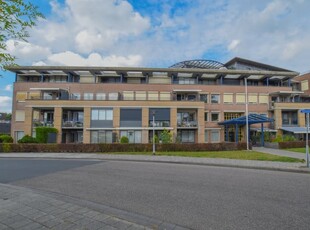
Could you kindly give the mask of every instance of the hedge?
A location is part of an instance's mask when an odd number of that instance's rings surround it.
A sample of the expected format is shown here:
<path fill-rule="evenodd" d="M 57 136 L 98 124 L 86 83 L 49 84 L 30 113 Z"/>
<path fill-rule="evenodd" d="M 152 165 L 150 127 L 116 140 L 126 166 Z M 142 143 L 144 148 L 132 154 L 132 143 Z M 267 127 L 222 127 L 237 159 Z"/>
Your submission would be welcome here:
<path fill-rule="evenodd" d="M 279 149 L 295 148 L 298 148 L 305 147 L 306 143 L 305 141 L 290 141 L 288 142 L 280 142 L 278 143 Z M 310 140 L 309 143 L 310 145 Z"/>
<path fill-rule="evenodd" d="M 36 127 L 36 138 L 39 143 L 47 143 L 48 138 L 48 134 L 51 133 L 58 133 L 58 130 L 56 128 L 50 127 Z"/>
<path fill-rule="evenodd" d="M 152 144 L 121 144 L 117 143 L 111 144 L 30 144 L 0 144 L 0 152 L 74 152 L 93 153 L 97 153 L 101 152 L 105 153 L 112 152 L 152 152 Z M 160 152 L 171 151 L 214 151 L 237 150 L 246 150 L 246 143 L 207 143 L 205 144 L 156 144 L 156 151 Z"/>

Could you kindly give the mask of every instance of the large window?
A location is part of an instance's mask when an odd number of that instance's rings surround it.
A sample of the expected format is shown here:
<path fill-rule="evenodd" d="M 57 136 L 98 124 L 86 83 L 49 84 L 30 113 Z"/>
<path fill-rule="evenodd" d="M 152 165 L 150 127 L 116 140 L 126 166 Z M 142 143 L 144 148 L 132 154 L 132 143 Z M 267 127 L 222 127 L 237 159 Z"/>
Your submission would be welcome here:
<path fill-rule="evenodd" d="M 106 100 L 106 94 L 104 93 L 97 93 L 96 96 L 96 100 Z"/>
<path fill-rule="evenodd" d="M 92 109 L 91 118 L 91 120 L 113 120 L 113 110 L 111 109 Z"/>
<path fill-rule="evenodd" d="M 193 130 L 179 130 L 177 133 L 177 137 L 180 142 L 183 143 L 194 143 L 195 141 L 195 131 Z"/>
<path fill-rule="evenodd" d="M 220 141 L 220 131 L 218 130 L 211 130 L 211 143 L 221 142 Z"/>
<path fill-rule="evenodd" d="M 211 94 L 211 102 L 212 104 L 216 104 L 220 103 L 220 95 L 218 94 Z"/>
<path fill-rule="evenodd" d="M 104 130 L 102 131 L 91 131 L 91 143 L 112 143 L 113 138 L 112 138 L 113 136 L 112 131 Z"/>
<path fill-rule="evenodd" d="M 129 139 L 129 143 L 142 143 L 142 132 L 137 130 L 122 130 L 120 133 L 120 138 L 124 136 L 125 136 Z"/>
<path fill-rule="evenodd" d="M 208 94 L 200 94 L 200 101 L 203 101 L 204 103 L 208 103 Z"/>
<path fill-rule="evenodd" d="M 178 127 L 196 127 L 197 125 L 196 116 L 196 112 L 192 111 L 193 112 L 187 112 L 183 111 L 185 112 L 178 112 L 177 115 L 177 121 Z"/>
<path fill-rule="evenodd" d="M 298 116 L 297 111 L 282 111 L 282 125 L 289 126 L 294 126 L 298 125 Z"/>
<path fill-rule="evenodd" d="M 84 93 L 84 100 L 93 100 L 93 93 Z"/>

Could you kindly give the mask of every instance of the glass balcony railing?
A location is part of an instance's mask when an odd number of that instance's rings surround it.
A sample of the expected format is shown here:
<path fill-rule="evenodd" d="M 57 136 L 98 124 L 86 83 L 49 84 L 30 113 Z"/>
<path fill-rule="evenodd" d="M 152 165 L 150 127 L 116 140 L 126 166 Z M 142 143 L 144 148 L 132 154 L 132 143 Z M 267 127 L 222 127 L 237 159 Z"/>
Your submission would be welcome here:
<path fill-rule="evenodd" d="M 179 122 L 178 120 L 177 125 L 179 127 L 197 127 L 198 125 L 197 121 L 185 121 Z"/>
<path fill-rule="evenodd" d="M 153 126 L 153 121 L 150 121 L 149 123 L 149 127 L 170 127 L 170 121 L 155 121 Z"/>
<path fill-rule="evenodd" d="M 78 121 L 66 120 L 67 121 L 63 121 L 62 127 L 67 128 L 71 128 L 69 127 L 76 128 L 83 127 L 83 123 L 82 121 Z"/>
<path fill-rule="evenodd" d="M 33 126 L 36 127 L 54 127 L 54 121 L 42 121 L 34 120 L 33 122 Z"/>

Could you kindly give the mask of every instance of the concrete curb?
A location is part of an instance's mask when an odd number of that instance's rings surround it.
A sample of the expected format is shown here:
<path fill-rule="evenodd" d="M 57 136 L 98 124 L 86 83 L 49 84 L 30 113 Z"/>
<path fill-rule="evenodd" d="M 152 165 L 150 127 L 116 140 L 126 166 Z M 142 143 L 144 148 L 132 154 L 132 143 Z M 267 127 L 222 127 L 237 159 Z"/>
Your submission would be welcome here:
<path fill-rule="evenodd" d="M 304 167 L 299 164 L 294 166 L 293 163 L 283 163 L 290 166 L 282 167 L 276 166 L 280 162 L 271 162 L 243 160 L 237 160 L 217 158 L 203 158 L 203 160 L 217 161 L 219 162 L 198 162 L 199 158 L 179 157 L 172 157 L 175 159 L 161 159 L 159 158 L 163 156 L 141 156 L 146 158 L 144 159 L 139 159 L 140 156 L 132 155 L 117 155 L 117 158 L 110 155 L 88 154 L 79 155 L 77 154 L 63 155 L 59 154 L 51 156 L 47 152 L 39 155 L 31 154 L 24 153 L 12 155 L 8 154 L 0 154 L 0 158 L 21 158 L 25 159 L 29 158 L 36 159 L 47 159 L 51 160 L 55 159 L 82 160 L 114 161 L 137 162 L 149 163 L 147 162 L 156 163 L 175 164 L 192 165 L 205 166 L 220 167 L 226 167 L 247 169 L 262 170 L 277 171 L 284 172 L 303 173 L 310 174 L 310 169 Z M 265 163 L 270 165 L 261 165 Z M 157 157 L 158 159 L 151 159 Z M 169 158 L 168 156 L 163 158 Z M 271 166 L 274 164 L 275 166 Z"/>

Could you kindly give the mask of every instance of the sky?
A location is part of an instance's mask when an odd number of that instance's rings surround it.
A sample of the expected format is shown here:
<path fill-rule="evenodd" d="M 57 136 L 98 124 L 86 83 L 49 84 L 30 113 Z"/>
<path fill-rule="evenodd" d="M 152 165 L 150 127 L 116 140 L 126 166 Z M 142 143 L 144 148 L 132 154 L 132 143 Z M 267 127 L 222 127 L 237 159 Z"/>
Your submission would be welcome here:
<path fill-rule="evenodd" d="M 28 0 L 39 7 L 40 11 L 45 15 L 45 19 L 40 19 L 35 27 L 29 30 L 30 36 L 27 42 L 10 40 L 6 41 L 7 50 L 17 58 L 16 63 L 21 65 L 122 66 L 155 67 L 168 67 L 180 61 L 195 59 L 203 59 L 214 60 L 225 63 L 234 57 L 240 57 L 304 73 L 310 70 L 309 56 L 310 52 L 310 29 L 308 16 L 310 9 L 310 0 L 262 0 L 258 1 L 240 0 Z M 0 112 L 11 112 L 13 82 L 16 76 L 9 72 L 0 72 Z"/>

